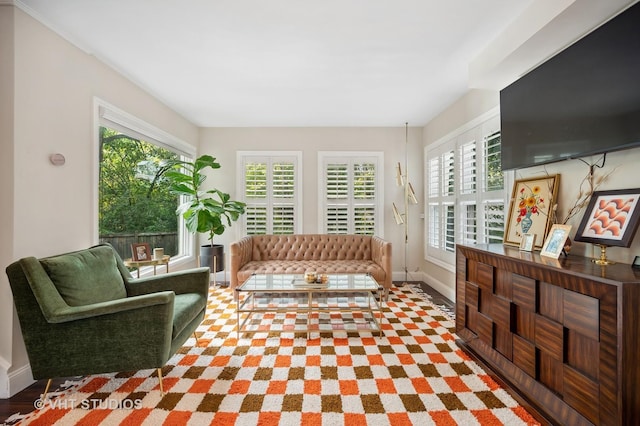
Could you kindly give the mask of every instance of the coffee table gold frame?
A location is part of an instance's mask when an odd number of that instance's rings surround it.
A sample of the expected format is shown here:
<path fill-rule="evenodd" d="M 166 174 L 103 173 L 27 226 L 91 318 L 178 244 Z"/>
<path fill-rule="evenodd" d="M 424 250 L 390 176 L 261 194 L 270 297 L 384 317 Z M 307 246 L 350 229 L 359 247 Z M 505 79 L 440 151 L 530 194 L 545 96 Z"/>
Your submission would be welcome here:
<path fill-rule="evenodd" d="M 306 333 L 308 338 L 311 333 L 335 332 L 331 330 L 322 329 L 320 325 L 320 314 L 360 312 L 368 328 L 358 327 L 354 330 L 341 329 L 338 331 L 367 331 L 382 337 L 383 333 L 381 326 L 383 288 L 368 274 L 341 274 L 329 275 L 328 283 L 305 283 L 303 275 L 283 274 L 256 274 L 235 289 L 235 299 L 237 303 L 237 327 L 238 339 L 242 333 L 276 332 L 285 333 Z M 247 324 L 255 314 L 284 313 L 307 314 L 306 328 L 293 327 L 292 329 L 266 330 L 262 328 L 250 329 Z M 316 325 L 312 323 L 312 315 L 317 313 L 318 321 Z M 286 304 L 280 303 L 278 298 L 286 300 Z M 351 302 L 344 303 L 345 298 Z"/>

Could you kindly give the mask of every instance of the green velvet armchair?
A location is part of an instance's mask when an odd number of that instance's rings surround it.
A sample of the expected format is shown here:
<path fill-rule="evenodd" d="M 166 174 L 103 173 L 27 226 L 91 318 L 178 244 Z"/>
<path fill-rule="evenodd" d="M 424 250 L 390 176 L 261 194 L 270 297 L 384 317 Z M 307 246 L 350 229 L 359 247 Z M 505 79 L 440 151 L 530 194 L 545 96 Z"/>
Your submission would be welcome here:
<path fill-rule="evenodd" d="M 104 244 L 78 251 L 40 259 L 30 257 L 14 262 L 6 268 L 34 379 L 49 379 L 43 398 L 45 397 L 52 378 L 157 368 L 160 389 L 163 394 L 161 368 L 195 331 L 204 317 L 207 304 L 209 281 L 209 268 L 200 268 L 138 279 L 133 278 L 112 246 Z"/>

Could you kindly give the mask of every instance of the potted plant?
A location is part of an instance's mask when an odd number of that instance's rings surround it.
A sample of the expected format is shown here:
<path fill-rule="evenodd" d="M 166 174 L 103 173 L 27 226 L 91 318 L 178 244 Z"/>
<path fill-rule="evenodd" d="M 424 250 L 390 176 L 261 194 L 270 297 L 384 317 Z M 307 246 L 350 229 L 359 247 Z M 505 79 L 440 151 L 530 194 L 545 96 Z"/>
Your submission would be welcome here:
<path fill-rule="evenodd" d="M 200 251 L 200 266 L 208 266 L 213 273 L 224 270 L 224 247 L 213 243 L 214 236 L 223 234 L 227 226 L 231 226 L 245 210 L 245 204 L 241 202 L 230 200 L 230 195 L 217 189 L 212 189 L 205 191 L 201 188 L 207 176 L 203 173 L 207 168 L 216 169 L 222 167 L 213 156 L 203 155 L 192 161 L 173 161 L 171 166 L 164 174 L 170 184 L 170 189 L 173 193 L 187 197 L 186 201 L 177 208 L 176 213 L 184 218 L 187 230 L 192 233 L 207 233 L 210 244 L 201 246 Z"/>

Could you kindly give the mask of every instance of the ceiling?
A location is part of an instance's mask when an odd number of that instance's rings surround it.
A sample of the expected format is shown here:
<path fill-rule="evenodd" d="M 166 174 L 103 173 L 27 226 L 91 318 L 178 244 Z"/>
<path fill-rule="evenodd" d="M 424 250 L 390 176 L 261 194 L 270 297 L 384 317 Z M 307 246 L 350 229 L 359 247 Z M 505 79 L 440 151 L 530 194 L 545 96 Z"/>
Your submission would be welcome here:
<path fill-rule="evenodd" d="M 422 126 L 469 89 L 469 64 L 534 0 L 189 0 L 16 0 L 16 4 L 70 41 L 109 65 L 195 124 L 202 127 L 317 126 L 401 126 L 408 121 L 411 126 Z"/>

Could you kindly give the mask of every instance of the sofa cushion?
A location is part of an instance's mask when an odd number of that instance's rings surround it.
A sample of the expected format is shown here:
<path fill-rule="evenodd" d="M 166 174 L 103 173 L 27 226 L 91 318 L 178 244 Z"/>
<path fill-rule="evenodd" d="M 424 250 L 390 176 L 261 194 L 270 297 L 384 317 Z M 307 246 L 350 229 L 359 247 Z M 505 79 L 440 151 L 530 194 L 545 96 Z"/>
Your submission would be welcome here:
<path fill-rule="evenodd" d="M 65 302 L 70 306 L 80 306 L 123 298 L 127 296 L 126 290 L 122 276 L 118 268 L 112 247 L 101 246 L 89 249 L 57 256 L 41 259 L 40 262 Z"/>
<path fill-rule="evenodd" d="M 206 305 L 206 299 L 202 297 L 202 295 L 194 293 L 186 293 L 182 294 L 176 294 L 174 302 L 174 312 L 172 334 L 172 338 L 175 338 L 179 333 L 183 331 L 188 324 L 195 319 L 197 315 L 205 309 Z"/>
<path fill-rule="evenodd" d="M 314 269 L 317 273 L 336 274 L 355 273 L 370 274 L 377 282 L 381 284 L 385 282 L 386 274 L 382 267 L 371 260 L 335 260 L 331 261 L 309 260 L 293 261 L 295 260 L 274 260 L 270 261 L 251 261 L 244 265 L 238 272 L 238 278 L 239 282 L 244 282 L 253 274 L 302 274 L 309 269 Z"/>

